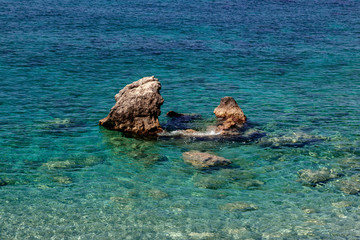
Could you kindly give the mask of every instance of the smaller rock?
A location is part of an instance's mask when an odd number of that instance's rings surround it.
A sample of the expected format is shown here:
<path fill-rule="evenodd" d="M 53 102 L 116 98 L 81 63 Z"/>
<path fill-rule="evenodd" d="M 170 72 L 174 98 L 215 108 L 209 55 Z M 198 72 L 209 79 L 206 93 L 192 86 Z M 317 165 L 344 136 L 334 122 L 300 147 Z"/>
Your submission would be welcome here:
<path fill-rule="evenodd" d="M 304 183 L 302 184 L 306 185 L 314 186 L 321 183 L 324 183 L 330 180 L 342 176 L 338 172 L 332 169 L 331 170 L 326 168 L 320 168 L 322 169 L 315 171 L 317 170 L 306 169 L 300 170 L 298 173 L 300 180 Z"/>
<path fill-rule="evenodd" d="M 77 165 L 75 161 L 67 160 L 65 161 L 50 161 L 46 163 L 45 163 L 41 165 L 49 170 L 64 169 L 69 169 L 77 167 Z"/>
<path fill-rule="evenodd" d="M 148 192 L 148 196 L 154 199 L 158 200 L 163 199 L 169 197 L 169 195 L 165 192 L 159 189 L 150 189 Z"/>
<path fill-rule="evenodd" d="M 220 176 L 207 175 L 197 174 L 194 178 L 195 184 L 194 184 L 196 187 L 208 189 L 218 189 L 224 187 L 227 183 L 226 179 Z"/>
<path fill-rule="evenodd" d="M 72 179 L 70 177 L 64 176 L 54 176 L 53 179 L 53 181 L 61 184 L 68 184 L 72 183 Z"/>
<path fill-rule="evenodd" d="M 311 208 L 303 208 L 302 211 L 306 214 L 310 214 L 318 212 L 315 210 L 317 209 Z"/>
<path fill-rule="evenodd" d="M 231 97 L 226 97 L 222 98 L 220 103 L 218 107 L 214 109 L 214 114 L 215 114 L 217 118 L 222 118 L 227 120 L 231 118 L 233 122 L 240 123 L 245 123 L 246 121 L 246 116 L 238 105 L 236 101 Z"/>
<path fill-rule="evenodd" d="M 247 189 L 256 189 L 264 185 L 265 183 L 262 181 L 254 179 L 251 179 L 247 180 L 243 182 L 238 183 L 238 185 L 239 185 Z"/>
<path fill-rule="evenodd" d="M 353 205 L 353 203 L 348 201 L 341 201 L 337 202 L 333 202 L 332 205 L 333 207 L 338 208 L 344 208 L 349 207 Z"/>
<path fill-rule="evenodd" d="M 215 233 L 205 232 L 197 233 L 199 232 L 190 232 L 189 235 L 192 239 L 213 239 L 217 236 L 216 235 Z"/>
<path fill-rule="evenodd" d="M 218 107 L 214 109 L 214 115 L 215 113 L 216 117 L 222 119 L 222 121 L 217 127 L 215 132 L 219 132 L 223 135 L 237 135 L 239 134 L 238 130 L 243 126 L 246 121 L 246 117 L 241 109 L 236 102 L 232 97 L 226 97 L 222 98 L 220 103 Z"/>
<path fill-rule="evenodd" d="M 305 222 L 305 223 L 313 225 L 317 225 L 322 226 L 320 225 L 325 225 L 325 222 L 319 219 L 310 219 Z"/>
<path fill-rule="evenodd" d="M 360 193 L 360 179 L 358 175 L 356 175 L 347 180 L 343 180 L 338 182 L 338 185 L 341 191 L 347 194 L 355 195 Z"/>
<path fill-rule="evenodd" d="M 269 136 L 262 138 L 259 140 L 259 144 L 265 147 L 277 148 L 284 147 L 303 147 L 306 145 L 326 140 L 327 138 L 320 136 L 315 136 L 302 132 L 293 132 L 291 133 L 286 135 L 274 136 Z"/>
<path fill-rule="evenodd" d="M 8 185 L 8 182 L 0 178 L 0 187 L 3 186 Z"/>
<path fill-rule="evenodd" d="M 89 167 L 94 166 L 100 164 L 104 162 L 104 159 L 96 156 L 90 156 L 80 162 L 81 164 L 81 165 Z"/>
<path fill-rule="evenodd" d="M 360 171 L 360 163 L 359 159 L 346 159 L 341 161 L 340 162 L 340 166 L 345 169 L 348 169 L 354 171 Z"/>
<path fill-rule="evenodd" d="M 313 229 L 309 227 L 299 226 L 295 226 L 294 230 L 296 231 L 297 235 L 302 236 L 311 236 L 315 235 L 313 233 Z"/>
<path fill-rule="evenodd" d="M 127 202 L 130 200 L 127 198 L 115 196 L 112 197 L 110 197 L 110 201 L 115 202 Z"/>
<path fill-rule="evenodd" d="M 184 161 L 191 164 L 196 167 L 201 168 L 217 167 L 224 166 L 228 165 L 232 163 L 231 161 L 225 158 L 207 153 L 203 152 L 195 151 L 190 151 L 188 152 L 184 152 L 182 156 L 183 156 Z"/>
<path fill-rule="evenodd" d="M 230 235 L 243 235 L 249 232 L 245 227 L 241 227 L 243 228 L 225 228 L 224 231 Z"/>
<path fill-rule="evenodd" d="M 221 211 L 222 210 L 231 211 L 239 211 L 244 212 L 249 211 L 258 210 L 258 206 L 254 204 L 250 204 L 245 202 L 235 202 L 233 203 L 228 203 L 224 205 L 220 206 Z"/>

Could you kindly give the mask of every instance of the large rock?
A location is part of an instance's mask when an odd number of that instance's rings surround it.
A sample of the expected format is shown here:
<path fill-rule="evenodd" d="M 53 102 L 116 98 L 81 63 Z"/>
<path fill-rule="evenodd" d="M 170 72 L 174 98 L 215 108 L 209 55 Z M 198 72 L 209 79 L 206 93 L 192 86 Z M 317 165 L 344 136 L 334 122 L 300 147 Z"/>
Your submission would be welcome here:
<path fill-rule="evenodd" d="M 225 166 L 231 164 L 231 161 L 225 158 L 207 153 L 203 152 L 195 151 L 190 151 L 188 152 L 184 152 L 183 155 L 183 160 L 186 162 L 191 164 L 196 167 L 201 168 L 217 167 L 221 166 Z"/>
<path fill-rule="evenodd" d="M 223 121 L 218 127 L 218 131 L 225 131 L 240 126 L 246 122 L 246 116 L 238 105 L 236 101 L 231 97 L 225 97 L 221 99 L 219 106 L 214 109 L 214 114 L 215 114 L 217 118 L 221 118 Z"/>
<path fill-rule="evenodd" d="M 158 117 L 161 113 L 160 108 L 164 101 L 159 92 L 161 88 L 161 85 L 157 78 L 153 77 L 145 77 L 124 87 L 119 93 L 115 95 L 116 104 L 111 109 L 109 115 L 105 118 L 99 121 L 99 124 L 109 129 L 140 135 L 154 135 L 162 131 L 159 122 Z"/>

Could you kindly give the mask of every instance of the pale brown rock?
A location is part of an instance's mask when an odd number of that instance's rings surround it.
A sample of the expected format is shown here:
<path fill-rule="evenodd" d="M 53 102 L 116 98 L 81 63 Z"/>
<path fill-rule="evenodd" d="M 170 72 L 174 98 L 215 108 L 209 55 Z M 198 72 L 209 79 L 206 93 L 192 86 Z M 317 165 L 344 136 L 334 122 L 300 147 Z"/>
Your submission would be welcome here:
<path fill-rule="evenodd" d="M 223 98 L 222 98 L 220 103 L 218 107 L 214 109 L 214 115 L 215 113 L 216 117 L 226 119 L 224 120 L 232 119 L 233 122 L 240 123 L 245 123 L 246 121 L 246 116 L 238 105 L 236 101 L 231 97 L 225 97 Z"/>
<path fill-rule="evenodd" d="M 111 109 L 109 115 L 105 118 L 99 121 L 99 124 L 109 129 L 141 135 L 154 135 L 162 131 L 159 122 L 158 117 L 161 113 L 160 108 L 164 101 L 159 92 L 161 88 L 161 85 L 157 78 L 153 77 L 145 77 L 126 86 L 117 94 L 115 96 L 116 104 Z"/>
<path fill-rule="evenodd" d="M 246 122 L 246 116 L 236 102 L 232 97 L 225 97 L 221 99 L 219 106 L 215 108 L 214 113 L 216 117 L 221 119 L 222 121 L 217 127 L 216 131 L 226 135 L 233 134 L 238 134 L 237 130 Z"/>
<path fill-rule="evenodd" d="M 182 156 L 184 161 L 191 164 L 196 167 L 201 168 L 217 167 L 221 166 L 225 166 L 231 164 L 231 161 L 225 158 L 207 153 L 203 152 L 195 151 L 191 151 L 187 152 L 184 152 Z"/>

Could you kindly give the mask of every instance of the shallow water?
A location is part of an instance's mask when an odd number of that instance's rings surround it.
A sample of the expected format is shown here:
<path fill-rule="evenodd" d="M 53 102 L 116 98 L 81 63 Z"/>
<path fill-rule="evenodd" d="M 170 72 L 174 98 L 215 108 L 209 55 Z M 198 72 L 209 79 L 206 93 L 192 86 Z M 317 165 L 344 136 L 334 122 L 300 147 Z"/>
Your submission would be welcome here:
<path fill-rule="evenodd" d="M 360 1 L 354 1 L 159 1 L 68 1 L 38 0 L 33 2 L 0 0 L 0 144 L 1 148 L 0 175 L 0 239 L 360 239 L 360 211 L 359 196 L 342 192 L 338 182 L 360 174 L 360 109 Z M 161 93 L 165 100 L 160 121 L 166 125 L 166 111 L 201 114 L 203 118 L 195 123 L 196 128 L 203 131 L 215 121 L 212 112 L 224 95 L 234 97 L 249 119 L 250 131 L 265 133 L 264 138 L 236 141 L 229 139 L 167 136 L 156 140 L 129 138 L 98 126 L 98 120 L 105 117 L 114 103 L 114 95 L 125 85 L 142 77 L 154 75 L 163 83 Z M 233 161 L 232 167 L 207 171 L 196 169 L 182 161 L 182 153 L 191 150 L 208 151 Z M 298 179 L 298 171 L 304 169 L 316 170 L 323 167 L 341 171 L 342 177 L 314 187 L 303 185 Z M 258 209 L 250 211 L 234 211 L 226 203 L 243 202 L 256 205 Z"/>

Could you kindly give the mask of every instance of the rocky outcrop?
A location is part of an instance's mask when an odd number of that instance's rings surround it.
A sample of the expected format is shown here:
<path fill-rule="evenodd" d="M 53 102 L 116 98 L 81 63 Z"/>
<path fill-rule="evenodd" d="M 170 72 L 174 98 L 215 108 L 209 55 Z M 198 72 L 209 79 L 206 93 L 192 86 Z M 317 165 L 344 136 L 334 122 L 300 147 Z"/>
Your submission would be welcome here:
<path fill-rule="evenodd" d="M 189 163 L 198 168 L 204 168 L 215 167 L 224 166 L 228 165 L 232 163 L 231 161 L 225 158 L 207 153 L 203 152 L 195 151 L 190 151 L 188 152 L 184 152 L 183 155 L 183 160 L 188 163 Z"/>
<path fill-rule="evenodd" d="M 115 95 L 116 104 L 111 109 L 109 115 L 105 118 L 99 121 L 99 124 L 109 129 L 140 135 L 154 135 L 162 131 L 159 122 L 158 117 L 160 114 L 160 108 L 164 101 L 159 92 L 161 88 L 161 85 L 157 78 L 153 77 L 145 77 L 124 87 L 119 93 Z"/>
<path fill-rule="evenodd" d="M 217 118 L 221 118 L 222 120 L 221 124 L 217 126 L 217 130 L 221 132 L 227 131 L 241 126 L 242 125 L 246 122 L 246 116 L 238 105 L 236 101 L 231 97 L 225 97 L 221 99 L 219 106 L 215 108 L 214 113 L 215 114 Z"/>

